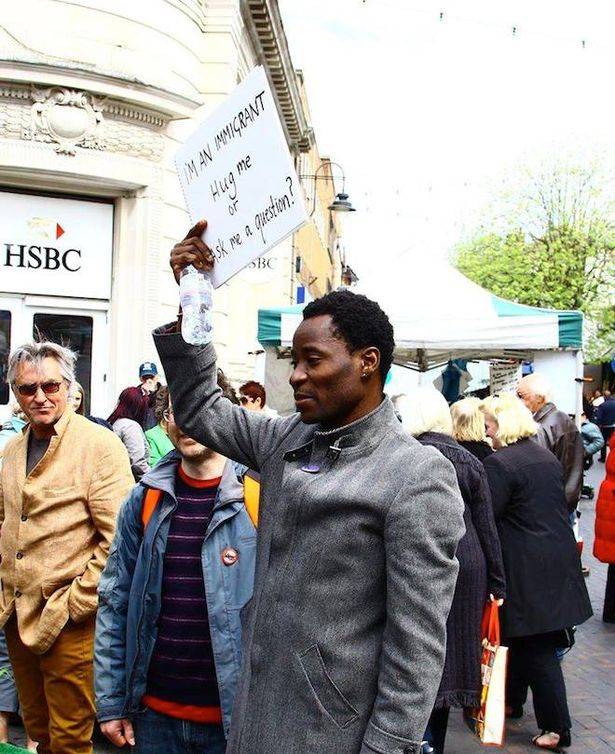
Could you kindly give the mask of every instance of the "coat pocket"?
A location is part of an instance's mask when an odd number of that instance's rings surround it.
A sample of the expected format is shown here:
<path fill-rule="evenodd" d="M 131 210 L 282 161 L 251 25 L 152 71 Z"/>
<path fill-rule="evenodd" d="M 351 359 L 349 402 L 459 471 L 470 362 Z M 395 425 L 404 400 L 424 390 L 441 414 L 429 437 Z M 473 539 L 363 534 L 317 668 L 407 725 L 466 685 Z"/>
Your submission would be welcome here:
<path fill-rule="evenodd" d="M 359 717 L 358 713 L 345 697 L 328 674 L 318 646 L 314 644 L 298 656 L 305 675 L 316 698 L 320 705 L 340 728 L 346 728 Z"/>

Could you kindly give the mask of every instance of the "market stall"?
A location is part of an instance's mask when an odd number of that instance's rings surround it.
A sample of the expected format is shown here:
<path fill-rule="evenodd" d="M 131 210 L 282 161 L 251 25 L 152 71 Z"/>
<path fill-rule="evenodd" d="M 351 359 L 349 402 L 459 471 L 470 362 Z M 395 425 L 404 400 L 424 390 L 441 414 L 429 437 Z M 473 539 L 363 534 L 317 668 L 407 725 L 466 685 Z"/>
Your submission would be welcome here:
<path fill-rule="evenodd" d="M 577 414 L 580 404 L 582 383 L 577 381 L 582 375 L 582 345 L 583 315 L 577 311 L 560 311 L 530 307 L 501 299 L 475 284 L 449 264 L 430 265 L 428 270 L 406 270 L 401 278 L 374 277 L 354 290 L 380 301 L 394 325 L 396 343 L 395 364 L 418 373 L 418 382 L 425 382 L 420 373 L 429 375 L 429 381 L 433 381 L 433 372 L 455 359 L 490 361 L 499 376 L 498 388 L 502 390 L 506 383 L 502 378 L 508 364 L 511 376 L 522 361 L 532 362 L 536 371 L 545 372 L 553 384 L 555 401 L 565 412 Z M 266 379 L 273 404 L 279 401 L 280 390 L 287 394 L 288 365 L 286 361 L 294 332 L 302 318 L 303 305 L 259 310 L 258 340 L 266 351 Z M 280 410 L 288 409 L 289 398 L 281 398 Z"/>

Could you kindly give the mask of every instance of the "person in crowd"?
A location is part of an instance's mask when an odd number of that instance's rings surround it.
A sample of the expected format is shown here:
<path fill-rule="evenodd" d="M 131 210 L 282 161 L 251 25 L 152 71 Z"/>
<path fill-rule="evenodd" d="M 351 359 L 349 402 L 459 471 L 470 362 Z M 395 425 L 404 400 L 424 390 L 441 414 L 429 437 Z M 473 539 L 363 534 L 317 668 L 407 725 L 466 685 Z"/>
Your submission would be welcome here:
<path fill-rule="evenodd" d="M 75 413 L 70 404 L 76 356 L 71 350 L 48 341 L 19 346 L 9 358 L 8 381 L 30 425 L 7 444 L 4 450 L 0 489 L 0 578 L 2 582 L 0 605 L 0 627 L 4 627 L 9 653 L 20 698 L 25 726 L 32 738 L 38 741 L 38 754 L 91 754 L 94 719 L 93 663 L 94 620 L 98 600 L 96 591 L 112 540 L 119 506 L 133 484 L 125 449 L 117 437 Z"/>
<path fill-rule="evenodd" d="M 592 400 L 592 405 L 594 410 L 598 409 L 600 405 L 604 402 L 605 398 L 602 393 L 601 389 L 597 389 L 593 391 Z"/>
<path fill-rule="evenodd" d="M 595 422 L 599 427 L 604 440 L 604 444 L 600 452 L 599 462 L 604 463 L 606 459 L 607 448 L 609 447 L 609 441 L 615 430 L 615 399 L 609 390 L 604 390 L 604 400 L 601 405 L 597 408 L 595 415 Z"/>
<path fill-rule="evenodd" d="M 19 702 L 12 668 L 10 664 L 4 631 L 0 631 L 0 743 L 7 743 L 9 739 L 9 722 L 11 715 L 19 712 Z M 0 467 L 2 463 L 2 451 L 5 445 L 20 432 L 26 426 L 27 422 L 19 404 L 15 404 L 12 409 L 12 417 L 0 427 Z M 29 751 L 36 751 L 36 744 L 28 736 L 26 745 Z"/>
<path fill-rule="evenodd" d="M 592 612 L 573 532 L 569 524 L 562 466 L 554 454 L 532 441 L 538 429 L 530 411 L 512 394 L 488 397 L 482 404 L 487 430 L 496 452 L 484 460 L 492 496 L 496 522 L 499 530 L 507 581 L 507 598 L 503 608 L 502 643 L 509 647 L 507 701 L 509 717 L 522 716 L 528 685 L 532 690 L 535 714 L 540 732 L 532 741 L 539 748 L 553 750 L 570 745 L 571 722 L 567 703 L 565 682 L 556 650 L 569 644 L 567 629 L 581 624 L 591 616 Z"/>
<path fill-rule="evenodd" d="M 481 461 L 493 452 L 491 445 L 487 440 L 485 432 L 484 417 L 480 408 L 481 400 L 474 397 L 468 397 L 453 403 L 450 408 L 453 429 L 452 436 L 459 444 Z"/>
<path fill-rule="evenodd" d="M 104 427 L 109 430 L 112 430 L 111 425 L 103 418 L 93 416 L 89 414 L 85 414 L 85 393 L 83 388 L 80 383 L 75 382 L 73 386 L 73 390 L 71 398 L 71 402 L 73 406 L 74 411 L 79 414 L 84 416 L 91 421 Z"/>
<path fill-rule="evenodd" d="M 0 426 L 0 459 L 1 459 L 4 446 L 27 425 L 27 419 L 18 403 L 12 406 L 11 417 Z"/>
<path fill-rule="evenodd" d="M 263 412 L 267 415 L 272 416 L 276 416 L 277 412 L 266 405 L 266 392 L 264 387 L 261 383 L 254 381 L 248 381 L 239 388 L 239 400 L 241 405 L 246 409 L 258 412 Z"/>
<path fill-rule="evenodd" d="M 245 611 L 244 658 L 227 749 L 227 754 L 267 754 L 282 748 L 286 754 L 418 751 L 442 673 L 446 622 L 458 570 L 455 551 L 463 532 L 463 504 L 452 465 L 434 449 L 421 446 L 404 431 L 382 387 L 392 362 L 394 344 L 393 327 L 377 303 L 346 290 L 331 293 L 307 305 L 293 340 L 291 385 L 298 414 L 283 419 L 247 411 L 223 398 L 216 384 L 216 357 L 213 345 L 191 346 L 183 341 L 176 322 L 158 329 L 153 336 L 167 376 L 177 423 L 188 436 L 260 473 L 262 481 L 254 596 Z M 205 270 L 212 269 L 213 255 L 201 239 L 206 224 L 200 221 L 172 251 L 171 264 L 177 279 L 188 263 Z"/>
<path fill-rule="evenodd" d="M 581 495 L 583 476 L 583 445 L 580 433 L 574 423 L 566 413 L 557 409 L 551 399 L 551 387 L 547 379 L 541 373 L 532 373 L 522 378 L 517 385 L 517 395 L 532 413 L 534 419 L 539 426 L 535 438 L 541 446 L 551 451 L 559 460 L 564 470 L 565 490 L 568 509 L 571 514 L 576 510 Z"/>
<path fill-rule="evenodd" d="M 0 630 L 0 743 L 9 743 L 9 725 L 11 716 L 20 713 L 20 707 L 14 675 L 9 656 L 4 632 Z M 37 752 L 37 742 L 33 741 L 26 731 L 26 747 L 28 751 Z"/>
<path fill-rule="evenodd" d="M 139 378 L 140 382 L 139 387 L 145 406 L 145 410 L 141 424 L 144 432 L 156 426 L 158 422 L 155 413 L 156 396 L 161 384 L 158 378 L 157 365 L 153 362 L 150 361 L 142 363 L 139 367 Z"/>
<path fill-rule="evenodd" d="M 239 400 L 241 405 L 246 409 L 259 412 L 264 411 L 266 403 L 266 392 L 263 385 L 255 381 L 251 380 L 243 384 L 239 389 Z"/>
<path fill-rule="evenodd" d="M 142 426 L 143 421 L 147 407 L 143 400 L 139 387 L 128 387 L 121 392 L 116 407 L 107 420 L 114 432 L 121 440 L 127 451 L 133 475 L 135 481 L 139 481 L 144 474 L 149 470 L 149 447 Z"/>
<path fill-rule="evenodd" d="M 168 419 L 167 415 L 168 411 L 169 394 L 167 386 L 161 386 L 156 393 L 155 411 L 157 422 L 155 426 L 145 432 L 145 436 L 149 447 L 149 463 L 152 468 L 165 456 L 173 450 L 173 444 L 168 433 Z"/>
<path fill-rule="evenodd" d="M 452 437 L 453 425 L 448 404 L 443 395 L 430 386 L 417 389 L 410 394 L 396 398 L 396 407 L 405 429 L 422 444 L 434 447 L 453 464 L 465 506 L 464 516 L 465 532 L 457 548 L 459 571 L 454 597 L 447 623 L 445 665 L 433 712 L 430 717 L 426 740 L 436 754 L 443 754 L 450 708 L 457 707 L 468 710 L 479 708 L 481 701 L 481 622 L 485 606 L 490 599 L 504 600 L 506 589 L 503 562 L 485 470 L 480 461 Z"/>
<path fill-rule="evenodd" d="M 604 440 L 599 427 L 589 420 L 584 412 L 581 417 L 581 434 L 584 450 L 584 470 L 587 471 L 593 464 L 593 457 L 604 445 Z M 594 494 L 594 488 L 584 483 L 582 489 L 582 496 L 592 500 Z"/>
<path fill-rule="evenodd" d="M 130 743 L 138 754 L 186 754 L 196 750 L 214 754 L 224 754 L 239 671 L 241 626 L 239 612 L 252 595 L 257 532 L 244 504 L 243 489 L 236 476 L 232 462 L 185 435 L 176 424 L 167 391 L 166 413 L 169 435 L 177 451 L 165 456 L 139 483 L 122 506 L 113 547 L 99 586 L 100 604 L 97 619 L 95 663 L 97 713 L 103 733 L 118 747 Z M 157 493 L 159 498 L 147 524 L 142 516 L 153 508 L 147 497 Z"/>
<path fill-rule="evenodd" d="M 602 434 L 598 426 L 589 420 L 584 412 L 581 417 L 581 434 L 584 450 L 584 455 L 586 459 L 592 459 L 595 454 L 604 446 L 604 440 Z"/>
<path fill-rule="evenodd" d="M 74 412 L 83 416 L 85 415 L 85 407 L 84 402 L 85 394 L 83 388 L 79 382 L 74 382 L 71 398 L 72 405 Z"/>
<path fill-rule="evenodd" d="M 608 564 L 607 579 L 604 601 L 602 620 L 607 623 L 615 623 L 615 452 L 615 433 L 609 438 L 610 450 L 606 463 L 606 475 L 600 487 L 596 508 L 594 555 L 600 561 Z"/>

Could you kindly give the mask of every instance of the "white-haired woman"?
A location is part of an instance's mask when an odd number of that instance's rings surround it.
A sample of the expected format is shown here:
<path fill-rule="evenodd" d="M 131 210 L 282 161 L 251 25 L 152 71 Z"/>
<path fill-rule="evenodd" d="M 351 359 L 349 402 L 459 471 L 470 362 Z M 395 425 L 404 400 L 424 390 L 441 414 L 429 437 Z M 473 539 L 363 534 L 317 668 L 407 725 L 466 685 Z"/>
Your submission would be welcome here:
<path fill-rule="evenodd" d="M 453 436 L 459 444 L 481 461 L 493 453 L 492 447 L 486 440 L 484 416 L 480 408 L 482 402 L 476 397 L 467 397 L 452 404 L 450 409 L 453 426 Z"/>
<path fill-rule="evenodd" d="M 459 543 L 457 553 L 460 568 L 454 597 L 447 624 L 447 645 L 444 671 L 426 736 L 436 754 L 443 754 L 450 707 L 473 708 L 480 706 L 480 657 L 481 645 L 480 628 L 483 611 L 491 593 L 495 599 L 504 599 L 506 589 L 502 558 L 486 475 L 481 463 L 452 438 L 452 423 L 448 405 L 442 394 L 432 387 L 418 389 L 409 395 L 398 397 L 394 402 L 406 430 L 423 444 L 435 447 L 453 464 L 465 505 L 464 518 L 466 533 Z"/>
<path fill-rule="evenodd" d="M 566 629 L 581 624 L 591 616 L 592 612 L 573 533 L 568 521 L 562 465 L 553 454 L 531 439 L 538 430 L 529 409 L 513 394 L 488 397 L 482 404 L 487 434 L 491 438 L 496 452 L 483 461 L 490 485 L 505 565 L 507 582 L 507 599 L 503 613 L 503 638 L 510 649 L 507 700 L 510 716 L 520 717 L 528 685 L 532 690 L 535 715 L 541 733 L 533 738 L 533 745 L 552 751 L 570 745 L 571 722 L 567 704 L 565 682 L 555 649 L 566 645 Z"/>

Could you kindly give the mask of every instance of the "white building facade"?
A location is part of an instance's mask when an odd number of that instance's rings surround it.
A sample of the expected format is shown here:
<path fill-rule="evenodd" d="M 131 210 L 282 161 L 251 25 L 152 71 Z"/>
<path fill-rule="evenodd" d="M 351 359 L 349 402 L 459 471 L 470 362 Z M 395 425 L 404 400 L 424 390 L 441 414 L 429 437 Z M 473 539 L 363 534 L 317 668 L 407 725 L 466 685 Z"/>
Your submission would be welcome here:
<path fill-rule="evenodd" d="M 170 247 L 185 234 L 189 223 L 172 159 L 179 144 L 256 64 L 263 63 L 268 71 L 289 145 L 295 156 L 310 148 L 311 132 L 302 107 L 275 0 L 71 0 L 27 0 L 3 8 L 0 24 L 0 384 L 0 420 L 8 415 L 10 398 L 4 379 L 8 352 L 37 334 L 68 343 L 80 353 L 78 376 L 86 391 L 90 413 L 107 416 L 121 388 L 138 383 L 137 368 L 142 361 L 156 359 L 150 334 L 153 327 L 176 318 L 178 293 L 168 263 Z M 259 306 L 293 303 L 293 238 L 272 251 L 270 262 L 245 271 L 215 293 L 216 346 L 223 366 L 234 380 L 252 377 L 256 350 L 256 312 Z"/>

